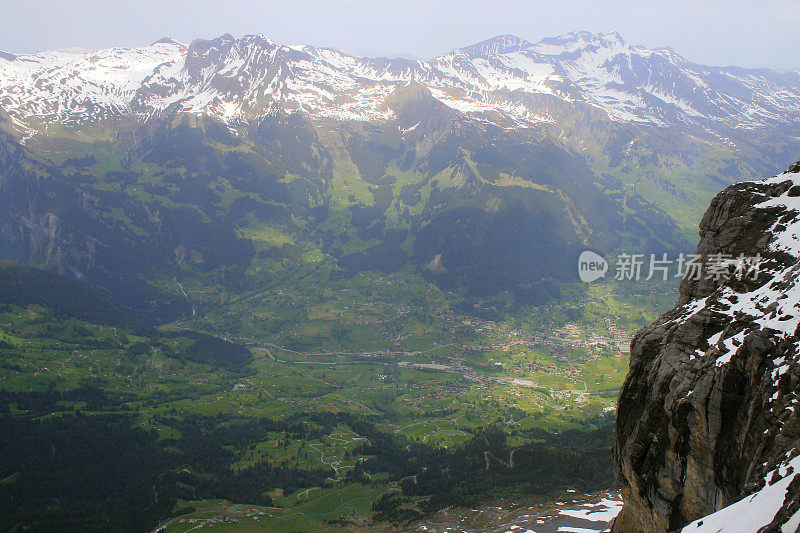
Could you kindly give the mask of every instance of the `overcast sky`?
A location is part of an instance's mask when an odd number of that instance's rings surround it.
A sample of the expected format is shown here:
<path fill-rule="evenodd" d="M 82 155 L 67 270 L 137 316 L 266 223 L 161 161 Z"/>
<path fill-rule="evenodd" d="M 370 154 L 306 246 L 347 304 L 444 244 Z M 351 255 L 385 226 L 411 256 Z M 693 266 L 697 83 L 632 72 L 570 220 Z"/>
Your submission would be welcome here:
<path fill-rule="evenodd" d="M 167 35 L 183 42 L 230 33 L 236 36 L 261 32 L 279 43 L 330 46 L 363 55 L 430 57 L 500 34 L 514 34 L 533 41 L 575 30 L 602 32 L 618 30 L 627 42 L 651 47 L 670 46 L 697 62 L 714 65 L 767 66 L 783 69 L 800 69 L 800 0 L 637 0 L 532 0 L 528 1 L 424 0 L 259 0 L 0 0 L 0 50 L 19 53 L 74 46 L 97 48 L 144 45 Z"/>

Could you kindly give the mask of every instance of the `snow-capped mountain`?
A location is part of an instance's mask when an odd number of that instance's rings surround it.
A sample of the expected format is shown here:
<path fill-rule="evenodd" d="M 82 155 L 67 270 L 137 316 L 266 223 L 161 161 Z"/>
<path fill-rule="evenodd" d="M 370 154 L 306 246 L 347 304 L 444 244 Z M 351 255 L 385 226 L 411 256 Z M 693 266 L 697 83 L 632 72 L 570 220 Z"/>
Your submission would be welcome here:
<path fill-rule="evenodd" d="M 399 86 L 414 82 L 424 85 L 441 102 L 468 115 L 506 127 L 529 127 L 554 121 L 573 108 L 598 109 L 612 121 L 660 125 L 713 124 L 754 129 L 792 128 L 800 124 L 800 73 L 781 73 L 766 69 L 720 68 L 695 64 L 670 49 L 651 49 L 627 44 L 617 33 L 601 34 L 577 32 L 532 43 L 513 36 L 500 36 L 426 61 L 359 57 L 328 48 L 279 45 L 259 34 L 236 39 L 227 34 L 213 40 L 196 40 L 187 46 L 165 38 L 141 49 L 59 50 L 26 55 L 0 54 L 0 109 L 20 131 L 32 132 L 51 123 L 78 123 L 126 116 L 140 120 L 178 110 L 209 115 L 231 123 L 258 118 L 276 107 L 304 111 L 313 117 L 363 121 L 383 121 L 393 116 L 386 102 Z"/>

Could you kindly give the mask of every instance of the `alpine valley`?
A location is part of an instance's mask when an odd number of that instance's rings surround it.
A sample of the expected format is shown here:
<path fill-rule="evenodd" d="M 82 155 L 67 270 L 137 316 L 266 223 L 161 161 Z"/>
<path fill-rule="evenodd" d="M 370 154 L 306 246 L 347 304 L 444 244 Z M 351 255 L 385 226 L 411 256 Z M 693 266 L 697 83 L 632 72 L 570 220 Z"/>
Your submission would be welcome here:
<path fill-rule="evenodd" d="M 645 531 L 649 522 L 674 530 L 760 489 L 759 477 L 784 467 L 796 424 L 758 450 L 755 432 L 776 424 L 780 416 L 761 413 L 747 431 L 748 453 L 767 463 L 754 469 L 718 460 L 736 449 L 735 434 L 709 453 L 698 419 L 686 420 L 741 384 L 749 358 L 789 361 L 788 329 L 770 347 L 756 346 L 753 317 L 726 328 L 708 297 L 737 306 L 726 286 L 681 286 L 681 305 L 637 334 L 627 381 L 630 337 L 675 304 L 679 278 L 580 283 L 575 269 L 580 251 L 679 255 L 698 246 L 697 227 L 711 200 L 726 187 L 703 220 L 699 252 L 771 252 L 773 270 L 791 272 L 796 250 L 782 251 L 748 232 L 788 233 L 787 222 L 758 215 L 762 200 L 796 214 L 794 174 L 760 186 L 733 184 L 779 173 L 800 153 L 800 73 L 699 65 L 670 49 L 628 45 L 618 33 L 575 32 L 534 43 L 506 34 L 427 60 L 357 57 L 335 49 L 278 44 L 259 34 L 180 43 L 166 38 L 140 48 L 68 49 L 21 55 L 0 53 L 0 531 L 185 531 L 208 526 L 226 530 L 307 531 L 503 530 L 542 523 L 555 532 L 560 506 L 610 506 L 621 490 L 626 503 L 616 527 Z M 690 381 L 673 360 L 701 375 L 708 365 L 695 361 L 728 347 L 741 333 L 749 351 L 728 370 L 736 379 L 686 401 L 663 383 Z M 717 492 L 674 468 L 686 455 L 716 471 Z M 763 387 L 790 407 L 792 383 L 764 379 Z M 767 401 L 757 394 L 746 405 L 711 407 L 742 422 L 747 408 Z M 736 193 L 736 214 L 756 220 L 749 229 L 720 205 Z M 653 433 L 668 419 L 670 437 L 647 449 Z M 609 523 L 573 509 L 589 518 L 579 527 L 600 530 Z M 671 370 L 651 383 L 651 366 L 663 363 Z M 677 327 L 699 346 L 669 337 Z M 617 401 L 623 381 L 619 423 L 614 436 Z M 675 405 L 668 417 L 651 405 Z M 775 508 L 788 517 L 797 507 Z M 752 301 L 752 316 L 766 311 Z"/>

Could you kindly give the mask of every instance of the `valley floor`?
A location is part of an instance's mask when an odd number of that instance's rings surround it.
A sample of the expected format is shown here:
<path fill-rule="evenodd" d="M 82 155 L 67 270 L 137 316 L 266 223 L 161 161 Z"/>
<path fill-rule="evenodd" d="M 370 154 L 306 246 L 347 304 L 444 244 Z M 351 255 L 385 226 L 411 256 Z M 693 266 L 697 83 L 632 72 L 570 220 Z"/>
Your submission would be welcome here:
<path fill-rule="evenodd" d="M 617 393 L 627 370 L 626 340 L 639 324 L 652 319 L 663 288 L 595 286 L 583 297 L 513 313 L 505 310 L 486 316 L 458 311 L 427 296 L 416 309 L 392 291 L 361 297 L 343 292 L 323 295 L 320 303 L 306 302 L 307 316 L 293 320 L 275 334 L 259 331 L 308 295 L 284 290 L 281 301 L 234 301 L 215 309 L 208 307 L 186 322 L 143 333 L 61 317 L 42 306 L 5 306 L 0 317 L 0 406 L 16 425 L 38 421 L 44 433 L 76 413 L 85 417 L 90 432 L 94 418 L 114 416 L 150 433 L 177 485 L 162 489 L 176 496 L 166 531 L 193 531 L 204 528 L 282 531 L 404 529 L 411 523 L 419 531 L 456 527 L 446 509 L 467 505 L 464 528 L 517 526 L 539 532 L 553 524 L 576 525 L 579 517 L 556 514 L 561 504 L 576 500 L 575 494 L 614 488 L 608 451 Z M 26 474 L 25 450 L 12 451 L 19 460 L 1 471 L 0 491 L 12 494 Z M 247 347 L 249 361 L 225 360 L 239 349 L 228 341 Z M 239 305 L 271 320 L 234 320 L 245 315 Z M 385 279 L 365 281 L 366 287 L 395 287 Z M 187 326 L 214 336 L 186 333 Z M 495 509 L 481 502 L 503 500 Z M 191 295 L 192 286 L 180 287 Z"/>
<path fill-rule="evenodd" d="M 586 533 L 607 531 L 621 508 L 622 502 L 619 493 L 607 492 L 584 495 L 568 490 L 556 502 L 542 497 L 515 498 L 509 502 L 505 499 L 472 508 L 446 508 L 414 523 L 403 526 L 371 523 L 367 526 L 351 523 L 346 526 L 326 525 L 320 528 L 324 531 L 383 531 L 387 533 L 409 532 L 420 533 L 472 533 L 476 532 L 497 533 Z M 196 504 L 197 512 L 169 520 L 160 526 L 166 533 L 195 531 L 208 528 L 218 531 L 301 531 L 309 519 L 329 517 L 342 512 L 356 513 L 369 496 L 355 496 L 364 487 L 350 487 L 348 490 L 313 499 L 289 512 L 272 507 L 236 505 L 221 501 L 206 501 Z"/>

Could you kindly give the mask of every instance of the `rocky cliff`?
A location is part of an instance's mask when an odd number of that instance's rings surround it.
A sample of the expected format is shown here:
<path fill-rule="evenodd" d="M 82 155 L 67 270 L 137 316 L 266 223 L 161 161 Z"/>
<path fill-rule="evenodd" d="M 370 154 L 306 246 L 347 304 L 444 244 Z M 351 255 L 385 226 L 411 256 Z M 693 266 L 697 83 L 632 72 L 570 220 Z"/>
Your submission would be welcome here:
<path fill-rule="evenodd" d="M 701 221 L 698 251 L 701 275 L 688 271 L 680 286 L 679 305 L 633 337 L 630 370 L 620 395 L 614 456 L 623 489 L 624 505 L 613 531 L 673 531 L 691 524 L 686 530 L 696 531 L 713 524 L 713 531 L 795 531 L 800 520 L 800 476 L 793 478 L 800 466 L 800 413 L 797 408 L 800 383 L 800 176 L 800 162 L 781 175 L 762 181 L 738 183 L 717 195 Z M 734 526 L 723 526 L 726 515 Z"/>

